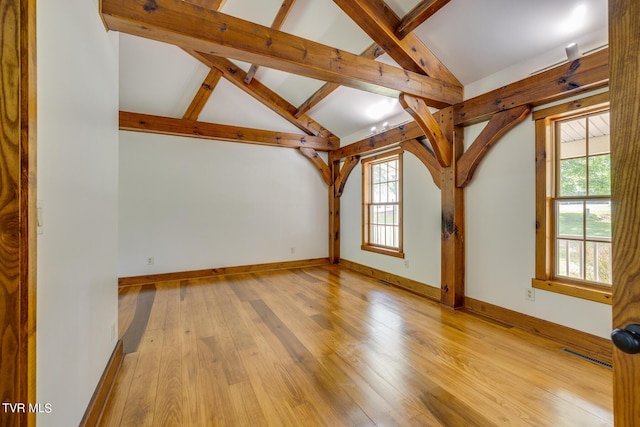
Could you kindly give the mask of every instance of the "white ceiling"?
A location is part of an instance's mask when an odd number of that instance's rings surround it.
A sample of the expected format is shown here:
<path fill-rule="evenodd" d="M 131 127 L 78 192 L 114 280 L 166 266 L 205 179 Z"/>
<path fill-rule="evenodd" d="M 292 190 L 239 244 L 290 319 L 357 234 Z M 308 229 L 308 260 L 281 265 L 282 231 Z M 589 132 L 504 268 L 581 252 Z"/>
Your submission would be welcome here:
<path fill-rule="evenodd" d="M 577 41 L 583 52 L 607 44 L 607 0 L 451 0 L 445 7 L 415 30 L 416 34 L 454 74 L 466 86 L 502 71 L 520 65 L 520 79 L 532 72 L 566 59 L 564 48 L 568 43 Z M 208 72 L 206 67 L 176 47 L 123 34 L 120 39 L 120 110 L 174 117 L 181 117 Z M 333 93 L 307 114 L 342 139 L 388 120 L 393 124 L 411 119 L 395 101 L 382 96 L 343 87 Z M 281 30 L 356 54 L 361 53 L 373 41 L 330 0 L 297 0 Z M 201 121 L 295 133 L 301 133 L 298 129 L 236 87 L 222 79 L 199 117 Z M 255 78 L 297 107 L 317 90 L 324 82 L 261 67 Z M 269 26 L 283 0 L 227 0 L 221 12 Z M 386 0 L 388 5 L 402 17 L 416 5 L 418 0 Z M 378 107 L 389 103 L 389 110 L 383 115 L 371 115 Z M 377 60 L 396 65 L 386 54 Z M 244 69 L 248 70 L 248 64 L 237 63 Z"/>

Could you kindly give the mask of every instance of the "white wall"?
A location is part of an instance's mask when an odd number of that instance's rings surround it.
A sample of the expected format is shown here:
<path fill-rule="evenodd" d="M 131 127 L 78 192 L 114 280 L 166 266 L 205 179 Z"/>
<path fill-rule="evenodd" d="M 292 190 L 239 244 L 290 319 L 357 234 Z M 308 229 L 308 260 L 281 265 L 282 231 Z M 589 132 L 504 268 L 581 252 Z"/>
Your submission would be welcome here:
<path fill-rule="evenodd" d="M 117 122 L 118 100 L 118 34 L 107 34 L 98 15 L 97 1 L 75 0 L 37 2 L 38 138 L 38 199 L 44 201 L 44 233 L 38 236 L 37 341 L 36 397 L 39 403 L 53 405 L 51 414 L 38 414 L 37 425 L 67 427 L 79 424 L 116 343 L 110 332 L 117 321 L 117 180 L 118 143 Z"/>
<path fill-rule="evenodd" d="M 119 273 L 121 277 L 326 257 L 328 253 L 328 189 L 315 167 L 296 150 L 245 144 L 211 141 L 122 131 L 120 135 L 120 152 Z M 148 257 L 154 257 L 154 265 L 147 265 Z"/>
<path fill-rule="evenodd" d="M 441 210 L 440 191 L 433 181 L 425 166 L 412 153 L 406 152 L 403 155 L 403 195 L 404 259 L 361 250 L 362 236 L 362 168 L 361 163 L 351 172 L 341 198 L 341 258 L 372 267 L 440 288 L 441 232 Z"/>
<path fill-rule="evenodd" d="M 603 337 L 608 337 L 611 330 L 611 306 L 536 289 L 534 301 L 525 300 L 525 290 L 531 288 L 531 280 L 535 274 L 535 131 L 534 122 L 529 118 L 505 135 L 491 150 L 475 172 L 474 178 L 466 190 L 466 268 L 466 295 L 479 300 Z M 465 144 L 470 144 L 479 133 L 485 124 L 479 124 L 465 129 Z"/>

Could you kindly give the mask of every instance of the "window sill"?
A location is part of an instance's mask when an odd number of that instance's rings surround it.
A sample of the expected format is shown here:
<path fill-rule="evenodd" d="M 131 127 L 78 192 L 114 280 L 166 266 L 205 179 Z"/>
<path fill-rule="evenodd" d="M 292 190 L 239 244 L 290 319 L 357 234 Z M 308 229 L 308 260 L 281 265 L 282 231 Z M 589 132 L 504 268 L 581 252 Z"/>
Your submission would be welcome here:
<path fill-rule="evenodd" d="M 404 258 L 404 253 L 401 251 L 391 249 L 387 249 L 379 247 L 366 245 L 361 245 L 361 249 L 363 250 L 372 252 L 380 254 L 387 255 L 400 258 Z"/>
<path fill-rule="evenodd" d="M 588 286 L 589 285 L 572 284 L 549 280 L 541 280 L 533 278 L 532 281 L 532 287 L 534 288 L 548 291 L 601 303 L 611 305 L 612 303 L 612 291 L 609 289 L 600 289 Z"/>

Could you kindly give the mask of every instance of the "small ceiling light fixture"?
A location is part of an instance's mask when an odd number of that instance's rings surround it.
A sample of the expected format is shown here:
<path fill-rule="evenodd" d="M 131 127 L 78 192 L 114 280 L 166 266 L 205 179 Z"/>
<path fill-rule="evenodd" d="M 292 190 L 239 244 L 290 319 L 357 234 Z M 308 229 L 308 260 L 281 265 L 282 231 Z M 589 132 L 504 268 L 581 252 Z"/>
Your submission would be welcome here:
<path fill-rule="evenodd" d="M 572 43 L 567 46 L 566 46 L 565 50 L 569 61 L 575 61 L 575 60 L 580 58 L 581 54 L 577 43 Z"/>

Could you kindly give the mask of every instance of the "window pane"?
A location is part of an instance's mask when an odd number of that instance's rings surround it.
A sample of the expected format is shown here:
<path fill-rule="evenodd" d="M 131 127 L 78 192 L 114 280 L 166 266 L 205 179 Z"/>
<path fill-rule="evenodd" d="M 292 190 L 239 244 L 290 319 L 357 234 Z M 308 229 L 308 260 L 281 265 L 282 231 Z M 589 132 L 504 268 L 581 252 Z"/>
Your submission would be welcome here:
<path fill-rule="evenodd" d="M 583 241 L 568 241 L 568 277 L 580 279 L 584 279 L 583 272 Z"/>
<path fill-rule="evenodd" d="M 568 256 L 567 258 L 568 250 L 568 240 L 557 239 L 556 262 L 556 275 L 561 276 L 568 276 Z"/>
<path fill-rule="evenodd" d="M 381 199 L 381 184 L 374 184 L 372 187 L 373 192 L 371 200 L 372 203 L 379 203 Z"/>
<path fill-rule="evenodd" d="M 373 178 L 372 181 L 374 184 L 380 182 L 380 165 L 378 164 L 374 164 L 372 165 L 371 166 L 372 174 Z"/>
<path fill-rule="evenodd" d="M 582 196 L 586 195 L 586 158 L 574 158 L 574 159 L 560 160 L 560 172 L 559 176 L 560 184 L 559 188 L 560 196 Z"/>
<path fill-rule="evenodd" d="M 582 118 L 578 119 L 559 123 L 560 159 L 566 159 L 586 156 L 586 118 Z"/>
<path fill-rule="evenodd" d="M 586 205 L 586 234 L 587 238 L 600 238 L 611 239 L 611 203 L 608 201 L 589 201 Z"/>
<path fill-rule="evenodd" d="M 611 263 L 611 244 L 609 243 L 598 242 L 596 247 L 597 249 L 597 259 L 598 263 L 597 276 L 597 281 L 603 283 L 608 284 L 612 284 L 611 275 L 612 264 Z"/>
<path fill-rule="evenodd" d="M 597 274 L 596 270 L 597 266 L 596 255 L 596 242 L 591 242 L 587 241 L 585 244 L 585 279 L 591 281 L 596 281 Z"/>
<path fill-rule="evenodd" d="M 557 201 L 557 236 L 562 237 L 583 238 L 584 234 L 584 201 Z"/>
<path fill-rule="evenodd" d="M 589 158 L 589 195 L 611 195 L 611 174 L 610 155 L 608 154 L 594 156 Z"/>
<path fill-rule="evenodd" d="M 589 155 L 594 155 L 608 153 L 610 150 L 609 146 L 610 124 L 610 115 L 608 111 L 607 112 L 589 117 Z"/>

